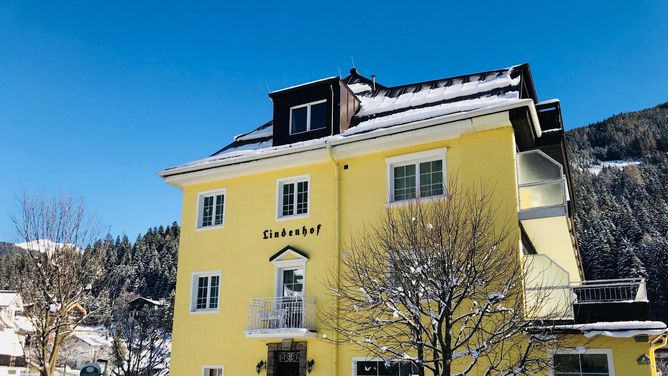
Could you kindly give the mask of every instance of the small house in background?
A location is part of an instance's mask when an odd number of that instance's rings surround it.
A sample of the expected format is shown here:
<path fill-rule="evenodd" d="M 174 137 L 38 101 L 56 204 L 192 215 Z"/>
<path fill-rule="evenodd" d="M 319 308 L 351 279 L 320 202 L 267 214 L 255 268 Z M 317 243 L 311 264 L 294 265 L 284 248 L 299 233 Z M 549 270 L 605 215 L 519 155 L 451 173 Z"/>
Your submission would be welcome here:
<path fill-rule="evenodd" d="M 71 336 L 68 337 L 61 350 L 61 356 L 66 366 L 73 370 L 79 370 L 84 366 L 91 363 L 95 363 L 99 364 L 104 374 L 108 374 L 107 365 L 111 362 L 113 338 L 105 328 L 96 326 L 80 326 L 75 329 Z"/>
<path fill-rule="evenodd" d="M 164 306 L 164 302 L 150 299 L 141 296 L 132 300 L 128 303 L 130 311 L 136 311 L 141 310 L 145 307 L 150 307 L 156 309 L 160 308 Z"/>
<path fill-rule="evenodd" d="M 8 290 L 0 290 L 0 376 L 11 375 L 20 375 L 26 370 L 27 364 L 24 347 L 25 343 L 25 336 L 32 330 L 28 320 L 23 316 L 24 309 L 23 301 L 20 294 L 16 291 Z"/>

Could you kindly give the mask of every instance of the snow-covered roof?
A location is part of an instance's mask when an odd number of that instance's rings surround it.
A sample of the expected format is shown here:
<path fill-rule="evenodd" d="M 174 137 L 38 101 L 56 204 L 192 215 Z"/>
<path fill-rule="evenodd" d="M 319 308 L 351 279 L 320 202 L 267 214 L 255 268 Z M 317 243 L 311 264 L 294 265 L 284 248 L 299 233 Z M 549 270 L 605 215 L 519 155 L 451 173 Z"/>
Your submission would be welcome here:
<path fill-rule="evenodd" d="M 213 163 L 242 157 L 259 156 L 286 149 L 326 143 L 331 140 L 350 138 L 361 134 L 403 125 L 433 118 L 445 119 L 449 116 L 468 114 L 474 116 L 476 112 L 505 106 L 522 101 L 521 93 L 521 78 L 518 72 L 522 66 L 514 66 L 497 70 L 392 87 L 388 87 L 374 82 L 352 70 L 350 76 L 341 79 L 360 100 L 360 108 L 352 118 L 350 127 L 342 133 L 324 138 L 293 143 L 288 145 L 272 146 L 273 126 L 271 121 L 247 133 L 235 137 L 233 141 L 209 157 L 165 170 L 162 174 L 167 175 L 174 169 L 207 167 Z M 334 79 L 327 78 L 316 82 Z"/>
<path fill-rule="evenodd" d="M 112 340 L 109 334 L 104 328 L 100 327 L 81 326 L 76 328 L 72 334 L 72 336 L 78 339 L 91 346 L 96 347 L 110 347 L 112 344 Z"/>
<path fill-rule="evenodd" d="M 24 354 L 21 337 L 16 333 L 12 330 L 0 330 L 0 355 L 7 355 L 16 357 L 20 357 L 24 356 Z"/>
<path fill-rule="evenodd" d="M 580 331 L 586 337 L 592 337 L 600 335 L 604 336 L 626 338 L 641 335 L 658 335 L 666 333 L 666 324 L 659 321 L 620 321 L 618 322 L 603 322 L 583 324 L 561 325 L 556 326 L 555 329 L 560 330 L 571 330 Z"/>
<path fill-rule="evenodd" d="M 280 89 L 271 92 L 268 94 L 273 94 L 289 90 L 308 85 L 310 85 L 326 81 L 331 80 L 338 78 L 337 76 L 330 76 L 332 77 L 327 77 L 325 78 L 312 81 Z"/>
<path fill-rule="evenodd" d="M 0 307 L 6 307 L 10 305 L 19 295 L 20 294 L 16 291 L 0 290 Z"/>

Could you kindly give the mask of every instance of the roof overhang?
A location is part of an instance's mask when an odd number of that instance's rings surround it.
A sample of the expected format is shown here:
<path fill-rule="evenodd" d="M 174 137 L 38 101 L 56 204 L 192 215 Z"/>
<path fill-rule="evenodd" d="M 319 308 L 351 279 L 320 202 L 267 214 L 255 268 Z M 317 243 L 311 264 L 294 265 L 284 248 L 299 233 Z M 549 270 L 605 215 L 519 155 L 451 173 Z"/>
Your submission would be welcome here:
<path fill-rule="evenodd" d="M 533 100 L 529 99 L 522 99 L 512 103 L 463 113 L 437 117 L 353 135 L 347 137 L 339 136 L 319 142 L 307 142 L 269 149 L 266 152 L 213 161 L 204 165 L 191 165 L 164 170 L 158 173 L 169 185 L 181 188 L 187 185 L 274 170 L 278 164 L 285 169 L 309 164 L 328 162 L 329 158 L 327 149 L 331 149 L 333 155 L 336 159 L 353 157 L 393 148 L 398 148 L 425 143 L 425 141 L 452 139 L 468 134 L 499 128 L 513 126 L 508 112 L 517 109 L 526 109 L 534 132 L 540 138 L 540 127 Z"/>

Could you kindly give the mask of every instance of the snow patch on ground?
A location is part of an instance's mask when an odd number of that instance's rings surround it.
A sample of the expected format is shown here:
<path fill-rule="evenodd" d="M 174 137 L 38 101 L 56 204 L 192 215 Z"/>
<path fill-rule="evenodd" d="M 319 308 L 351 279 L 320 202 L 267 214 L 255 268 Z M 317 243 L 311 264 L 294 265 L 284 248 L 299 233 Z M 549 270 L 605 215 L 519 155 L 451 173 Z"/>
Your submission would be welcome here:
<path fill-rule="evenodd" d="M 604 168 L 611 168 L 622 169 L 627 166 L 635 165 L 639 165 L 643 162 L 640 161 L 628 160 L 612 160 L 608 161 L 602 161 L 598 164 L 592 165 L 587 170 L 596 175 L 600 174 Z"/>

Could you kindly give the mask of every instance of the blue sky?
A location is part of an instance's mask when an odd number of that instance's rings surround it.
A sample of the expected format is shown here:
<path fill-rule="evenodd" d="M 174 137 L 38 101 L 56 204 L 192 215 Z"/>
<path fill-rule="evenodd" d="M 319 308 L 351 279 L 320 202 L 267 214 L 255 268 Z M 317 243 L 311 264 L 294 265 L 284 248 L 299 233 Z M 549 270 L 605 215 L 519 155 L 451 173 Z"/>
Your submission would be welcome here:
<path fill-rule="evenodd" d="M 207 156 L 228 142 L 234 136 L 269 120 L 272 108 L 266 88 L 275 89 L 328 76 L 348 73 L 352 55 L 361 73 L 376 74 L 380 83 L 393 85 L 497 68 L 529 61 L 540 99 L 561 98 L 566 127 L 580 126 L 620 112 L 636 110 L 668 101 L 668 1 L 548 2 L 523 1 L 484 2 L 466 1 L 412 2 L 295 2 L 291 1 L 251 2 L 79 1 L 40 2 L 7 0 L 0 2 L 0 232 L 0 240 L 13 240 L 13 229 L 8 217 L 16 208 L 16 198 L 25 191 L 82 196 L 92 212 L 102 221 L 101 231 L 136 236 L 151 226 L 170 223 L 180 217 L 180 192 L 162 182 L 154 173 L 166 167 Z"/>

